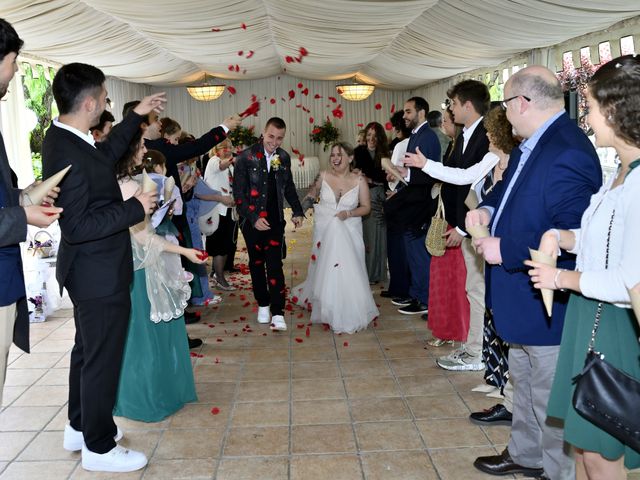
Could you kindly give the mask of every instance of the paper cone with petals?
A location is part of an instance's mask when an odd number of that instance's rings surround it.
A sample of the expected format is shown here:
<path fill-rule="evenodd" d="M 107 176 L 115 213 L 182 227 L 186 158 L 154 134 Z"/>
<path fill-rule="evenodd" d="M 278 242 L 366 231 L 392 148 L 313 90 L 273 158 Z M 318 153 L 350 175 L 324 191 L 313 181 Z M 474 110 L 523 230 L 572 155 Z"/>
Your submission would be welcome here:
<path fill-rule="evenodd" d="M 488 227 L 484 225 L 475 225 L 466 227 L 468 233 L 475 239 L 485 238 L 490 236 L 490 233 Z"/>
<path fill-rule="evenodd" d="M 388 173 L 392 175 L 399 181 L 406 185 L 408 184 L 396 167 L 391 161 L 388 157 L 383 157 L 381 160 L 381 165 L 384 170 Z"/>
<path fill-rule="evenodd" d="M 163 199 L 165 203 L 169 201 L 171 198 L 173 194 L 173 190 L 175 185 L 175 181 L 173 177 L 167 177 L 164 183 L 164 186 Z"/>
<path fill-rule="evenodd" d="M 142 189 L 143 193 L 156 192 L 157 190 L 157 184 L 148 176 L 147 172 L 143 168 L 142 177 Z"/>
<path fill-rule="evenodd" d="M 638 286 L 635 287 L 629 290 L 629 293 L 634 313 L 639 324 L 640 324 L 640 292 Z"/>
<path fill-rule="evenodd" d="M 71 167 L 71 164 L 27 191 L 23 191 L 23 202 L 25 206 L 32 205 L 41 205 L 44 199 L 47 195 L 49 191 L 58 185 Z"/>
<path fill-rule="evenodd" d="M 556 266 L 556 260 L 550 256 L 538 250 L 533 249 L 529 248 L 531 259 L 536 262 L 551 266 L 555 268 Z M 541 293 L 544 305 L 546 309 L 547 314 L 550 318 L 552 315 L 552 310 L 554 294 L 554 290 L 545 288 L 541 288 Z"/>

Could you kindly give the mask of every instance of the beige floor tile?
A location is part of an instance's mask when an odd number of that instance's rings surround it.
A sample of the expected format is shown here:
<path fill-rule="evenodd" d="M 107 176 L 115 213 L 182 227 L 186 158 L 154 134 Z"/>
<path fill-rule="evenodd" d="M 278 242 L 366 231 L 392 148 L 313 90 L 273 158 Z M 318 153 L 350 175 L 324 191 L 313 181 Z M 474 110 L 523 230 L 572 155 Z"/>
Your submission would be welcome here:
<path fill-rule="evenodd" d="M 403 452 L 400 451 L 396 452 L 387 452 L 367 453 L 362 455 L 363 468 L 366 480 L 439 480 L 434 468 L 427 453 L 423 451 L 411 451 Z"/>
<path fill-rule="evenodd" d="M 481 428 L 486 434 L 494 445 L 506 445 L 509 441 L 510 436 L 511 428 L 510 426 L 503 426 L 497 425 L 495 426 L 482 426 Z"/>
<path fill-rule="evenodd" d="M 68 385 L 69 375 L 69 371 L 66 369 L 49 369 L 47 373 L 40 378 L 35 384 L 41 386 L 49 385 L 66 386 Z"/>
<path fill-rule="evenodd" d="M 495 476 L 485 474 L 477 470 L 473 465 L 473 461 L 480 456 L 493 455 L 497 454 L 494 449 L 486 447 L 487 448 L 468 448 L 431 450 L 430 454 L 437 471 L 442 480 L 484 480 L 495 479 Z"/>
<path fill-rule="evenodd" d="M 71 461 L 44 461 L 22 462 L 15 462 L 11 463 L 1 476 L 2 480 L 25 480 L 29 479 L 52 480 L 66 480 L 76 467 L 78 460 Z"/>
<path fill-rule="evenodd" d="M 70 352 L 73 347 L 74 343 L 73 339 L 65 340 L 57 340 L 46 338 L 32 347 L 31 349 L 31 353 L 39 353 L 66 352 Z"/>
<path fill-rule="evenodd" d="M 471 389 L 479 384 L 484 383 L 484 371 L 479 371 L 477 372 L 452 372 L 448 373 L 451 382 L 456 388 L 460 392 L 471 392 Z"/>
<path fill-rule="evenodd" d="M 216 345 L 204 345 L 199 353 L 203 355 L 203 357 L 198 359 L 198 365 L 203 364 L 229 365 L 229 364 L 244 363 L 249 352 L 244 348 L 221 348 Z M 218 363 L 216 364 L 216 358 Z"/>
<path fill-rule="evenodd" d="M 8 368 L 6 373 L 5 386 L 29 386 L 33 384 L 45 374 L 49 371 L 46 369 L 28 369 Z"/>
<path fill-rule="evenodd" d="M 379 397 L 398 397 L 400 393 L 394 378 L 383 376 L 379 377 L 371 376 L 363 377 L 345 378 L 345 385 L 348 397 L 352 399 L 356 398 Z"/>
<path fill-rule="evenodd" d="M 300 347 L 298 343 L 291 347 L 291 355 L 292 361 L 297 362 L 324 361 L 335 361 L 337 357 L 335 347 L 331 346 L 312 346 Z"/>
<path fill-rule="evenodd" d="M 232 409 L 232 403 L 227 403 L 223 404 L 190 404 L 186 405 L 179 411 L 170 417 L 169 422 L 169 428 L 174 429 L 218 428 L 226 428 Z M 213 408 L 218 408 L 217 413 L 212 413 Z"/>
<path fill-rule="evenodd" d="M 224 450 L 224 456 L 254 456 L 277 455 L 286 455 L 289 451 L 289 427 L 250 427 L 246 428 L 233 428 L 229 431 Z"/>
<path fill-rule="evenodd" d="M 256 381 L 279 380 L 287 380 L 290 376 L 290 368 L 289 363 L 257 364 L 247 364 L 244 366 L 242 381 Z"/>
<path fill-rule="evenodd" d="M 490 441 L 484 433 L 481 428 L 471 423 L 468 419 L 454 418 L 449 418 L 445 419 L 440 419 L 418 420 L 416 424 L 426 442 L 428 448 L 445 448 L 468 447 L 481 446 L 490 445 Z"/>
<path fill-rule="evenodd" d="M 358 457 L 354 455 L 316 455 L 314 456 L 296 456 L 291 459 L 291 471 L 290 480 L 352 480 L 362 478 L 362 471 Z"/>
<path fill-rule="evenodd" d="M 470 412 L 457 395 L 442 395 L 438 396 L 421 396 L 405 397 L 414 416 L 419 419 L 428 418 L 459 417 L 468 417 Z"/>
<path fill-rule="evenodd" d="M 288 379 L 278 381 L 261 382 L 257 381 L 243 382 L 238 383 L 237 401 L 242 402 L 273 401 L 288 401 L 290 394 L 290 387 Z"/>
<path fill-rule="evenodd" d="M 70 366 L 70 355 L 68 354 L 63 354 L 63 356 L 58 360 L 60 361 L 56 362 L 53 368 L 64 368 L 68 370 Z M 75 471 L 74 474 L 75 476 Z"/>
<path fill-rule="evenodd" d="M 293 426 L 291 434 L 293 454 L 330 453 L 350 453 L 356 451 L 356 446 L 354 438 L 352 426 L 349 424 L 338 424 L 334 425 L 301 425 Z"/>
<path fill-rule="evenodd" d="M 389 362 L 396 376 L 419 376 L 439 374 L 442 375 L 446 372 L 438 367 L 433 359 L 429 358 L 401 358 L 397 359 L 391 359 Z"/>
<path fill-rule="evenodd" d="M 59 432 L 40 432 L 24 450 L 16 460 L 21 461 L 54 460 L 61 460 L 76 461 L 80 458 L 80 454 L 76 452 L 69 452 L 63 449 L 62 444 L 63 439 Z"/>
<path fill-rule="evenodd" d="M 198 399 L 197 403 L 211 403 L 215 404 L 220 403 L 228 403 L 232 401 L 236 392 L 236 383 L 228 382 L 210 382 L 208 383 L 196 383 L 196 391 Z"/>
<path fill-rule="evenodd" d="M 29 387 L 28 385 L 14 386 L 5 386 L 3 390 L 2 401 L 2 406 L 5 407 L 11 404 L 23 394 Z"/>
<path fill-rule="evenodd" d="M 162 430 L 167 428 L 171 420 L 168 418 L 158 422 L 146 422 L 134 420 L 123 417 L 114 417 L 114 420 L 118 427 L 120 427 L 123 432 L 125 432 L 125 436 L 129 432 L 137 431 Z M 66 407 L 65 409 L 64 409 L 66 414 Z"/>
<path fill-rule="evenodd" d="M 144 472 L 144 470 L 139 470 L 134 472 L 122 473 L 92 472 L 83 469 L 80 463 L 69 478 L 71 480 L 137 480 L 141 479 Z"/>
<path fill-rule="evenodd" d="M 332 379 L 310 380 L 292 380 L 292 396 L 293 400 L 328 399 L 345 398 L 345 391 L 343 381 L 340 379 Z"/>
<path fill-rule="evenodd" d="M 221 462 L 217 473 L 216 480 L 287 480 L 289 461 L 286 457 L 260 457 L 258 458 L 244 458 L 240 459 L 234 458 L 223 458 Z"/>
<path fill-rule="evenodd" d="M 66 405 L 60 408 L 58 412 L 53 418 L 46 426 L 44 429 L 46 431 L 62 431 L 67 423 L 69 423 L 68 416 L 68 408 Z"/>
<path fill-rule="evenodd" d="M 215 364 L 207 364 L 199 363 L 194 370 L 194 374 L 196 381 L 200 383 L 223 382 L 236 382 L 243 368 L 243 364 L 236 363 L 222 364 L 223 363 Z"/>
<path fill-rule="evenodd" d="M 252 349 L 248 351 L 247 360 L 246 358 L 247 363 L 253 363 L 266 364 L 288 362 L 289 360 L 289 354 L 288 349 L 275 349 L 271 348 L 269 349 Z"/>
<path fill-rule="evenodd" d="M 59 407 L 29 407 L 9 406 L 0 413 L 0 431 L 38 431 L 43 429 L 53 418 L 60 409 Z"/>
<path fill-rule="evenodd" d="M 394 346 L 385 348 L 384 352 L 386 357 L 390 359 L 413 358 L 421 358 L 425 359 L 431 357 L 427 351 L 422 345 L 421 343 L 416 342 L 416 344 L 414 345 Z"/>
<path fill-rule="evenodd" d="M 35 385 L 31 387 L 16 400 L 13 404 L 15 406 L 61 406 L 67 403 L 68 399 L 68 387 L 65 385 L 53 385 L 41 386 Z"/>
<path fill-rule="evenodd" d="M 63 356 L 69 356 L 57 351 L 56 353 L 34 353 L 22 355 L 20 358 L 11 363 L 11 368 L 40 368 L 38 369 L 47 368 L 51 368 L 59 362 Z"/>
<path fill-rule="evenodd" d="M 355 422 L 381 421 L 398 420 L 406 420 L 410 419 L 410 414 L 401 398 L 368 398 L 364 399 L 355 399 L 351 401 L 351 409 L 353 418 Z"/>
<path fill-rule="evenodd" d="M 366 376 L 383 377 L 392 375 L 386 361 L 382 360 L 372 360 L 370 361 L 342 361 L 341 364 L 342 373 L 345 378 L 350 377 L 361 377 Z"/>
<path fill-rule="evenodd" d="M 231 426 L 234 427 L 260 426 L 289 426 L 289 402 L 257 402 L 255 403 L 237 403 L 234 407 Z"/>
<path fill-rule="evenodd" d="M 417 396 L 450 395 L 455 393 L 455 389 L 448 379 L 447 375 L 422 375 L 418 376 L 401 376 L 397 377 L 398 382 L 403 393 L 407 396 Z"/>
<path fill-rule="evenodd" d="M 344 343 L 338 344 L 337 349 L 338 354 L 341 361 L 356 360 L 384 360 L 384 354 L 382 349 L 377 345 L 367 346 L 360 346 L 352 344 L 349 340 L 345 340 L 348 344 L 344 347 Z"/>
<path fill-rule="evenodd" d="M 216 458 L 219 454 L 224 430 L 219 428 L 211 429 L 169 430 L 164 432 L 155 452 L 153 456 L 160 459 L 193 459 L 197 458 L 204 459 Z"/>
<path fill-rule="evenodd" d="M 211 479 L 217 465 L 218 461 L 211 459 L 168 460 L 153 459 L 148 465 L 142 477 L 144 480 L 206 480 Z"/>
<path fill-rule="evenodd" d="M 351 419 L 347 402 L 342 399 L 335 399 L 331 400 L 293 401 L 293 409 L 292 424 L 320 424 L 343 423 L 350 423 Z"/>
<path fill-rule="evenodd" d="M 356 434 L 358 439 L 358 446 L 360 451 L 399 450 L 412 450 L 425 448 L 416 428 L 411 421 L 400 421 L 398 422 L 381 422 L 361 423 L 355 425 Z"/>
<path fill-rule="evenodd" d="M 292 379 L 313 379 L 336 378 L 340 378 L 340 370 L 339 372 L 337 361 L 316 361 L 312 362 L 296 362 L 292 363 Z"/>
<path fill-rule="evenodd" d="M 0 461 L 12 461 L 32 440 L 36 436 L 36 432 L 0 432 Z"/>

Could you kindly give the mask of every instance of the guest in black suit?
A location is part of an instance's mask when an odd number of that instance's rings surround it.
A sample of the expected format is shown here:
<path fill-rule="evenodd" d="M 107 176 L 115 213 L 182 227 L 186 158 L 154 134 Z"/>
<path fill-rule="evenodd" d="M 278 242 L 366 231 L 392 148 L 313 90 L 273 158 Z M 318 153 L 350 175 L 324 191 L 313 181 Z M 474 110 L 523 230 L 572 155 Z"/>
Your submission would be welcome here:
<path fill-rule="evenodd" d="M 273 330 L 285 331 L 287 327 L 284 320 L 285 286 L 282 261 L 285 250 L 284 235 L 285 221 L 283 211 L 285 198 L 293 210 L 292 221 L 297 228 L 301 225 L 304 217 L 302 209 L 291 174 L 291 162 L 289 154 L 280 147 L 284 139 L 286 124 L 281 118 L 273 117 L 266 122 L 261 141 L 245 150 L 237 157 L 235 165 L 233 191 L 240 217 L 240 226 L 247 245 L 250 270 L 254 294 L 259 306 L 257 322 L 262 323 L 269 323 L 269 311 L 272 315 L 271 326 Z"/>
<path fill-rule="evenodd" d="M 435 204 L 430 195 L 430 189 L 436 181 L 419 169 L 412 167 L 408 170 L 398 167 L 406 175 L 405 179 L 409 184 L 390 196 L 385 203 L 385 213 L 387 221 L 390 226 L 388 233 L 389 249 L 395 249 L 396 242 L 403 242 L 406 265 L 410 274 L 410 283 L 408 287 L 408 298 L 391 300 L 396 305 L 401 306 L 399 312 L 405 314 L 426 314 L 428 307 L 430 256 L 425 247 L 425 239 L 430 220 L 435 211 Z M 412 97 L 404 103 L 404 117 L 406 126 L 412 130 L 407 149 L 407 153 L 415 153 L 417 147 L 423 152 L 428 151 L 427 158 L 441 159 L 440 145 L 436 135 L 427 123 L 426 117 L 429 107 L 427 101 L 420 97 Z M 390 264 L 391 276 L 395 267 Z"/>
<path fill-rule="evenodd" d="M 98 69 L 87 64 L 72 63 L 61 68 L 54 78 L 52 89 L 60 114 L 48 130 L 43 145 L 43 176 L 48 177 L 71 163 L 72 167 L 60 185 L 62 191 L 57 203 L 66 210 L 60 221 L 62 239 L 58 254 L 56 277 L 61 287 L 66 287 L 73 303 L 76 331 L 75 344 L 71 354 L 69 385 L 69 424 L 65 430 L 64 447 L 69 450 L 82 450 L 82 466 L 89 470 L 120 472 L 136 470 L 147 465 L 144 454 L 124 449 L 116 444 L 114 437 L 120 436 L 112 416 L 130 310 L 129 290 L 133 269 L 129 227 L 140 222 L 156 206 L 156 194 L 141 193 L 124 202 L 116 179 L 115 164 L 127 149 L 130 141 L 139 128 L 143 116 L 154 110 L 161 110 L 165 101 L 163 93 L 147 97 L 118 125 L 114 127 L 105 141 L 95 144 L 89 130 L 99 119 L 105 108 L 106 93 L 104 74 Z"/>
<path fill-rule="evenodd" d="M 10 168 L 2 136 L 0 133 L 0 348 L 0 403 L 1 405 L 9 349 L 12 342 L 27 353 L 29 352 L 29 320 L 21 256 L 19 243 L 26 240 L 28 223 L 42 228 L 46 227 L 59 217 L 60 208 L 36 205 L 22 206 L 21 192 L 14 181 L 14 174 Z M 0 19 L 0 99 L 6 94 L 8 86 L 17 70 L 16 58 L 23 44 L 14 28 L 5 19 Z M 47 198 L 48 203 L 53 203 L 53 198 Z"/>

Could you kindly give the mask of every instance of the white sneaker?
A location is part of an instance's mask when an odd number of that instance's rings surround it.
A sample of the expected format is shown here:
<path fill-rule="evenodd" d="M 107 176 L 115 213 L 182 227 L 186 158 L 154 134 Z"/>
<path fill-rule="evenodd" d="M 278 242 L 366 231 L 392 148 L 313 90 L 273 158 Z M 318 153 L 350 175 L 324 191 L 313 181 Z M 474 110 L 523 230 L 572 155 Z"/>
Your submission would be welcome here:
<path fill-rule="evenodd" d="M 258 310 L 257 322 L 261 324 L 266 324 L 270 322 L 270 307 L 268 306 L 260 307 L 259 305 Z"/>
<path fill-rule="evenodd" d="M 270 325 L 271 330 L 276 331 L 285 331 L 287 330 L 287 326 L 283 316 L 281 315 L 274 315 L 272 318 L 271 327 Z"/>
<path fill-rule="evenodd" d="M 118 445 L 116 445 L 113 449 L 104 454 L 99 454 L 88 450 L 86 446 L 82 446 L 82 466 L 85 470 L 92 471 L 117 472 L 119 473 L 136 471 L 146 466 L 148 462 L 147 457 L 141 452 L 130 450 Z"/>
<path fill-rule="evenodd" d="M 70 424 L 66 424 L 64 432 L 63 447 L 65 450 L 73 452 L 81 450 L 84 444 L 84 440 L 82 432 L 75 430 Z M 117 442 L 123 438 L 123 433 L 121 429 L 117 426 L 117 433 L 114 439 Z"/>

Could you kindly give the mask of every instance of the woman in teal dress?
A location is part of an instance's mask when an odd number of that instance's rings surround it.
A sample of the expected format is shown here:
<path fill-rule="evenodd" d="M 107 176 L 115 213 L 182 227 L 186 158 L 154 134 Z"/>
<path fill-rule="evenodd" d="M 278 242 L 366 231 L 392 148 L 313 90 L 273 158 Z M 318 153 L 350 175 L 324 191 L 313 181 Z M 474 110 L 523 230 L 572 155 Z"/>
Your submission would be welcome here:
<path fill-rule="evenodd" d="M 594 132 L 597 147 L 615 147 L 620 161 L 617 173 L 593 197 L 581 220 L 581 228 L 574 230 L 550 230 L 542 236 L 540 250 L 554 257 L 560 248 L 577 254 L 576 271 L 567 271 L 527 261 L 535 288 L 568 289 L 573 292 L 567 310 L 556 372 L 547 410 L 548 416 L 564 419 L 565 440 L 576 449 L 576 479 L 622 480 L 626 478 L 625 468 L 640 468 L 640 453 L 623 444 L 579 415 L 572 405 L 574 387 L 572 380 L 583 368 L 598 305 L 603 304 L 594 350 L 603 353 L 608 362 L 640 381 L 640 330 L 632 312 L 628 288 L 640 282 L 640 250 L 637 245 L 640 234 L 640 168 L 636 168 L 640 163 L 640 57 L 628 55 L 613 60 L 600 68 L 590 80 L 587 93 L 588 123 Z"/>
<path fill-rule="evenodd" d="M 203 263 L 197 250 L 180 247 L 155 234 L 148 216 L 145 221 L 131 228 L 132 247 L 134 260 L 134 278 L 130 288 L 132 306 L 114 415 L 147 422 L 157 422 L 181 409 L 184 404 L 197 399 L 183 313 L 190 295 L 190 289 L 184 277 L 180 263 L 172 256 L 183 255 L 195 263 Z M 132 174 L 139 165 L 146 150 L 139 136 L 132 144 L 129 154 L 124 157 L 119 166 L 119 183 L 125 200 L 134 194 L 140 187 L 140 176 L 133 178 Z"/>

